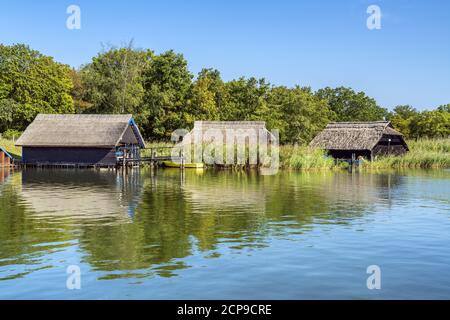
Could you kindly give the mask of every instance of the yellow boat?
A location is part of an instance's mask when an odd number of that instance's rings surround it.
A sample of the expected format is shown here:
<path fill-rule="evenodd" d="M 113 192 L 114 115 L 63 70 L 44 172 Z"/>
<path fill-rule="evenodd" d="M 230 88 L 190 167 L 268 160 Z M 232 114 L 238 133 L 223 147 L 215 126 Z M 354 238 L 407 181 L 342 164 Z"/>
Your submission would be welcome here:
<path fill-rule="evenodd" d="M 188 168 L 199 169 L 204 168 L 204 164 L 202 163 L 185 163 L 184 166 L 184 168 Z M 180 167 L 180 163 L 178 163 L 170 161 L 164 161 L 162 162 L 165 167 L 174 168 L 178 168 Z"/>

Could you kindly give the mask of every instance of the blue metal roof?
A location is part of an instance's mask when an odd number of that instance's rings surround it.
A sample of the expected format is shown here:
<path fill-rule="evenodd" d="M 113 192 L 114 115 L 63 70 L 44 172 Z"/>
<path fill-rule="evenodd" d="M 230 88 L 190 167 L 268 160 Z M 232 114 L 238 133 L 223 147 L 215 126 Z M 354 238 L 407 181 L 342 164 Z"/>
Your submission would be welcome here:
<path fill-rule="evenodd" d="M 144 141 L 136 124 L 134 121 L 135 120 L 131 117 L 129 121 L 129 125 L 130 125 L 138 141 L 141 148 L 145 148 L 145 141 Z"/>

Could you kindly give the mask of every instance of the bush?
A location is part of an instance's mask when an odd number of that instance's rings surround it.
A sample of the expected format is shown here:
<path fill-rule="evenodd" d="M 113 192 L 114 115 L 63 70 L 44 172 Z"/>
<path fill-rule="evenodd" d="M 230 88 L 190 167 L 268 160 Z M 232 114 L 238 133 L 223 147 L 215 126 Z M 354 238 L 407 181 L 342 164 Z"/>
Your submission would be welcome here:
<path fill-rule="evenodd" d="M 16 140 L 21 136 L 22 132 L 14 129 L 9 129 L 2 133 L 2 138 L 10 140 Z"/>

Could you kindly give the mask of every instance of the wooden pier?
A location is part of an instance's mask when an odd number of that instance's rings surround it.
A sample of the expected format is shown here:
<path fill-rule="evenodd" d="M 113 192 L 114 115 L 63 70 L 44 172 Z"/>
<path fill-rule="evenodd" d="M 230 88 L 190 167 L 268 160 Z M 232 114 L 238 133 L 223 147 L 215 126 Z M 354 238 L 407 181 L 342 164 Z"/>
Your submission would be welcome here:
<path fill-rule="evenodd" d="M 108 164 L 88 163 L 56 162 L 38 162 L 28 163 L 17 160 L 15 161 L 14 165 L 24 168 L 52 168 L 75 169 L 93 168 L 96 169 L 116 169 L 136 167 L 146 163 L 156 167 L 165 161 L 171 161 L 180 164 L 180 169 L 185 169 L 185 158 L 182 151 L 180 151 L 178 156 L 174 157 L 171 155 L 172 151 L 175 147 L 169 147 L 165 146 L 163 147 L 153 147 L 142 150 L 150 150 L 150 156 L 128 158 L 121 156 L 117 157 L 115 165 Z M 163 150 L 167 150 L 170 152 L 160 152 Z"/>
<path fill-rule="evenodd" d="M 170 161 L 175 162 L 180 164 L 180 168 L 184 170 L 185 164 L 185 158 L 182 150 L 179 151 L 178 156 L 175 157 L 171 155 L 171 151 L 176 147 L 161 146 L 163 147 L 154 147 L 143 149 L 146 150 L 150 150 L 150 156 L 142 157 L 135 159 L 125 159 L 123 165 L 124 166 L 134 165 L 138 165 L 142 163 L 148 163 L 151 165 L 157 165 L 165 161 Z M 169 154 L 160 155 L 160 150 L 170 150 Z"/>

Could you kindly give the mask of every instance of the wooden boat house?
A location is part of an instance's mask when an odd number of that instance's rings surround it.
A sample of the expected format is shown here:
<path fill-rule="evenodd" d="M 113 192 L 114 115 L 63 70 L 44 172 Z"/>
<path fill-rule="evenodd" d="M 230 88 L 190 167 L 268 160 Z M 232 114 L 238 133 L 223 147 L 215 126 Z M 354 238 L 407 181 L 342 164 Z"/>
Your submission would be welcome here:
<path fill-rule="evenodd" d="M 52 165 L 57 166 L 61 165 L 84 166 L 115 166 L 119 164 L 125 164 L 128 159 L 140 159 L 140 149 L 145 147 L 144 141 L 131 115 L 111 115 L 39 114 L 17 141 L 15 145 L 22 146 L 22 163 L 26 165 Z"/>
<path fill-rule="evenodd" d="M 338 159 L 355 159 L 362 157 L 372 160 L 375 157 L 382 155 L 400 155 L 405 153 L 409 150 L 402 134 L 393 129 L 389 121 L 377 121 L 373 122 L 332 122 L 310 142 L 310 146 L 327 150 L 330 155 Z"/>

